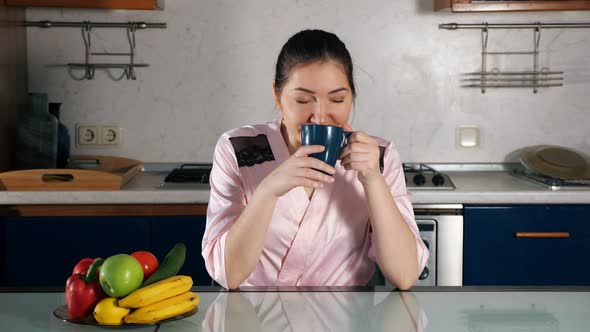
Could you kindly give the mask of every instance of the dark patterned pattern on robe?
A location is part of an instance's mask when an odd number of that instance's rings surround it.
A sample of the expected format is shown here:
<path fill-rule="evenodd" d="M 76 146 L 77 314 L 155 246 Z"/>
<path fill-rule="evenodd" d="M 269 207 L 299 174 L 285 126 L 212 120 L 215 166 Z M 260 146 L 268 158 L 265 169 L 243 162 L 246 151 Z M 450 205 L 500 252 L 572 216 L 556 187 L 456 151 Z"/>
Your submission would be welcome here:
<path fill-rule="evenodd" d="M 380 154 L 379 161 L 379 165 L 381 173 L 383 173 L 384 169 L 384 154 L 386 147 L 382 146 L 379 146 Z"/>
<path fill-rule="evenodd" d="M 260 134 L 254 137 L 233 137 L 229 138 L 235 152 L 239 167 L 247 166 L 251 166 L 262 163 L 266 161 L 271 161 L 275 160 L 273 153 L 266 135 Z"/>

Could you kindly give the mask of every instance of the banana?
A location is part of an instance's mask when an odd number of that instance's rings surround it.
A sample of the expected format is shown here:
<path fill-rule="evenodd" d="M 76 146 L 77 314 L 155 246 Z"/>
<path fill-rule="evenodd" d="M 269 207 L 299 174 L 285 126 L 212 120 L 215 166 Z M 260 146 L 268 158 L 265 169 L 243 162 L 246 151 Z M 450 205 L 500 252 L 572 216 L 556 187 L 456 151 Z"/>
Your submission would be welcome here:
<path fill-rule="evenodd" d="M 149 305 L 175 296 L 189 291 L 193 284 L 193 279 L 189 276 L 178 275 L 160 281 L 138 289 L 127 296 L 119 300 L 118 305 L 125 308 L 137 308 L 144 307 Z"/>
<path fill-rule="evenodd" d="M 124 318 L 125 322 L 131 324 L 148 324 L 153 323 L 180 315 L 188 312 L 194 309 L 198 304 L 200 299 L 198 295 L 192 292 L 185 292 L 185 293 L 152 304 L 135 310 Z"/>

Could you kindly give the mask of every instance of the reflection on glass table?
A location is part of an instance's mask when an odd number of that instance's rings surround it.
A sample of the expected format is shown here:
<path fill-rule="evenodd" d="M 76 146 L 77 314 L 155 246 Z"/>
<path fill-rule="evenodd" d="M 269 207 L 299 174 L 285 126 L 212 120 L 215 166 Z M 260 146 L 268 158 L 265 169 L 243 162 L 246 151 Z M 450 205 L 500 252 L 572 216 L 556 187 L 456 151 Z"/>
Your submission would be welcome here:
<path fill-rule="evenodd" d="M 536 304 L 531 304 L 529 307 L 507 309 L 503 307 L 498 307 L 481 305 L 479 309 L 467 310 L 463 311 L 466 316 L 469 331 L 510 331 L 514 330 L 523 331 L 548 331 L 559 331 L 559 323 L 555 316 L 544 308 L 538 308 Z"/>
<path fill-rule="evenodd" d="M 269 293 L 249 292 L 244 293 L 231 292 L 220 294 L 208 308 L 203 323 L 203 331 L 341 331 L 424 331 L 427 324 L 426 315 L 419 305 L 414 294 L 409 292 L 373 293 L 366 293 L 344 292 L 312 292 L 308 293 L 298 292 Z"/>

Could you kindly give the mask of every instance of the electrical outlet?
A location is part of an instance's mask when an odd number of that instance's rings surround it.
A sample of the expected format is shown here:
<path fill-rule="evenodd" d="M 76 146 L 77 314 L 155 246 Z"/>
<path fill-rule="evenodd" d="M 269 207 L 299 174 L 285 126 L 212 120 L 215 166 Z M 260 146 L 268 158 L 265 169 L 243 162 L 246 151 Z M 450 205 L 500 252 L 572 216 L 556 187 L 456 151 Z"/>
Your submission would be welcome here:
<path fill-rule="evenodd" d="M 90 146 L 98 144 L 99 138 L 99 133 L 98 126 L 94 125 L 76 125 L 76 142 L 77 146 Z"/>
<path fill-rule="evenodd" d="M 119 146 L 122 142 L 122 135 L 123 129 L 115 125 L 101 125 L 100 128 L 100 137 L 99 144 L 106 146 Z"/>
<path fill-rule="evenodd" d="M 118 146 L 122 144 L 123 134 L 123 128 L 119 127 L 115 124 L 76 124 L 76 144 L 78 147 L 89 148 L 106 148 Z"/>

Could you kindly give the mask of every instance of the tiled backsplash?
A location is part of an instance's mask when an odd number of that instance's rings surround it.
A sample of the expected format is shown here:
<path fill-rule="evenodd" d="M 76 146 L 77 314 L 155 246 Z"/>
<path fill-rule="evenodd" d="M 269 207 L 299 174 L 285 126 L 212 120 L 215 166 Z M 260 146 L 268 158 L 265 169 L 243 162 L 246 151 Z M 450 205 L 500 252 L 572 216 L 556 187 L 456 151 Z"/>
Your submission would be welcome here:
<path fill-rule="evenodd" d="M 54 28 L 50 29 L 28 28 L 29 90 L 48 92 L 52 101 L 63 102 L 62 119 L 73 131 L 74 123 L 114 123 L 124 128 L 123 145 L 116 149 L 78 150 L 73 153 L 112 154 L 147 161 L 210 161 L 213 148 L 220 134 L 233 127 L 262 122 L 280 116 L 273 106 L 271 85 L 276 57 L 283 43 L 294 33 L 305 28 L 320 28 L 337 33 L 347 44 L 355 62 L 358 97 L 354 110 L 353 127 L 395 141 L 404 161 L 447 162 L 500 162 L 511 152 L 524 146 L 543 143 L 563 145 L 590 152 L 590 29 L 542 30 L 540 66 L 565 71 L 565 87 L 544 89 L 535 95 L 530 89 L 478 91 L 459 87 L 462 73 L 479 70 L 481 43 L 479 30 L 438 30 L 438 23 L 523 22 L 590 22 L 590 12 L 455 14 L 448 12 L 432 12 L 430 1 L 387 1 L 349 2 L 344 6 L 341 1 L 280 1 L 266 0 L 253 2 L 168 0 L 163 11 L 117 11 L 33 8 L 26 11 L 28 20 L 93 21 L 122 21 L 139 20 L 168 23 L 168 29 L 137 31 L 138 62 L 150 63 L 150 68 L 138 68 L 136 81 L 112 81 L 105 72 L 98 71 L 92 81 L 76 81 L 69 76 L 66 68 L 53 66 L 83 60 L 83 43 L 79 29 Z M 492 30 L 488 50 L 526 50 L 532 48 L 532 30 Z M 100 51 L 120 52 L 128 50 L 124 29 L 93 29 L 93 46 Z M 455 128 L 464 125 L 479 126 L 480 147 L 476 149 L 455 148 Z M 507 69 L 527 69 L 533 61 L 526 57 L 495 57 L 491 64 Z"/>

